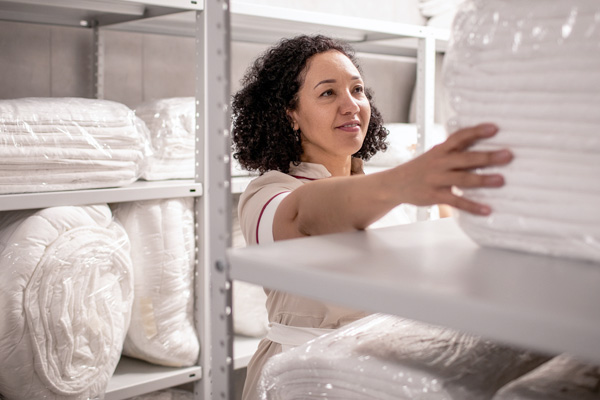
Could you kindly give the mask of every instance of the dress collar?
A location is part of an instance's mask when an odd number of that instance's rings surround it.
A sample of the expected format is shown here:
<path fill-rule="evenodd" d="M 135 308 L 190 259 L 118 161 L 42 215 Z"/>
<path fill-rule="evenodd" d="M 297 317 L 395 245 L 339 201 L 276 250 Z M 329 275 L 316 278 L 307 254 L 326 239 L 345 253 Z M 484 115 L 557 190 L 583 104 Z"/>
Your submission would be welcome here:
<path fill-rule="evenodd" d="M 300 179 L 304 179 L 313 180 L 331 177 L 331 173 L 321 164 L 312 163 L 306 162 L 302 162 L 298 165 L 290 164 L 290 169 L 288 174 L 296 178 Z"/>

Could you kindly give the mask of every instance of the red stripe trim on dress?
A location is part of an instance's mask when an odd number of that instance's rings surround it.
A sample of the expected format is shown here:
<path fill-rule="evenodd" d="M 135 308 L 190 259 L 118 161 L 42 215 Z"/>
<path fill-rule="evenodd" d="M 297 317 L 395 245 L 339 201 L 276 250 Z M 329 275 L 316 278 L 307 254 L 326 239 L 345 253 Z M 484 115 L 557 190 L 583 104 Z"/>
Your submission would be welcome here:
<path fill-rule="evenodd" d="M 272 197 L 266 202 L 261 211 L 258 219 L 256 231 L 256 241 L 258 245 L 259 243 L 259 227 L 261 219 L 266 208 L 274 198 L 284 193 L 288 193 L 291 191 L 284 191 L 279 193 L 278 193 Z"/>
<path fill-rule="evenodd" d="M 302 179 L 314 181 L 314 180 L 318 180 L 318 178 L 312 178 L 301 176 L 290 175 L 293 177 L 297 179 Z"/>

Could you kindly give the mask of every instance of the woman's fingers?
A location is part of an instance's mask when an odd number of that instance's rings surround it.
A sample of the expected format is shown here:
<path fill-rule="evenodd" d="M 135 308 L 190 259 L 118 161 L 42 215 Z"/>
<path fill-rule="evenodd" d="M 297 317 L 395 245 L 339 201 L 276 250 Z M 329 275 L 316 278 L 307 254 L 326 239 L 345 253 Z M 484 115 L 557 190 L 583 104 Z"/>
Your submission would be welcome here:
<path fill-rule="evenodd" d="M 447 204 L 457 209 L 468 212 L 474 214 L 484 216 L 490 215 L 492 211 L 490 207 L 484 204 L 474 202 L 463 197 L 459 197 L 451 194 L 446 201 L 443 202 L 443 204 Z"/>
<path fill-rule="evenodd" d="M 504 185 L 504 179 L 502 175 L 498 174 L 477 174 L 472 172 L 460 171 L 455 171 L 451 172 L 447 172 L 446 174 L 440 175 L 438 179 L 431 182 L 438 187 L 448 187 L 455 186 L 461 188 L 496 188 Z"/>
<path fill-rule="evenodd" d="M 460 129 L 448 137 L 446 141 L 439 146 L 447 151 L 458 151 L 460 152 L 472 146 L 476 141 L 494 136 L 498 130 L 497 126 L 487 123 L 485 123 L 472 127 Z"/>
<path fill-rule="evenodd" d="M 444 162 L 445 167 L 451 170 L 462 170 L 487 167 L 508 164 L 513 158 L 513 153 L 506 149 L 494 151 L 471 151 L 451 153 L 446 158 Z"/>

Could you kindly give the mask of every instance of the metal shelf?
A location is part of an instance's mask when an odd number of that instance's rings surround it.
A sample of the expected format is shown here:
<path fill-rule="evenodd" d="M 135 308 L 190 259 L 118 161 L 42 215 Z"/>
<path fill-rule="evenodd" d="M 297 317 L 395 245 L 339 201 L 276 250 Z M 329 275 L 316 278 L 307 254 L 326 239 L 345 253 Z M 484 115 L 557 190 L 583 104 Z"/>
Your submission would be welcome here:
<path fill-rule="evenodd" d="M 78 205 L 121 202 L 156 199 L 162 199 L 180 197 L 197 197 L 202 195 L 202 184 L 189 180 L 174 180 L 170 181 L 156 181 L 152 182 L 138 181 L 126 187 L 51 192 L 46 192 L 0 195 L 0 211 L 51 207 L 55 206 Z"/>
<path fill-rule="evenodd" d="M 387 228 L 291 240 L 228 251 L 231 278 L 259 284 L 271 288 L 363 310 L 388 313 L 461 330 L 518 346 L 551 353 L 565 352 L 596 363 L 600 362 L 600 289 L 600 265 L 595 263 L 480 247 L 470 240 L 452 218 Z"/>
<path fill-rule="evenodd" d="M 437 28 L 347 16 L 337 16 L 333 19 L 331 14 L 292 9 L 281 7 L 259 5 L 237 1 L 231 1 L 231 32 L 233 41 L 260 43 L 273 43 L 284 37 L 290 37 L 300 34 L 314 34 L 318 33 L 342 39 L 352 42 L 357 51 L 402 56 L 416 56 L 419 38 L 436 38 L 437 51 L 444 51 L 446 42 L 449 38 L 449 30 Z M 185 12 L 153 18 L 146 18 L 108 26 L 107 29 L 186 36 L 195 36 L 195 13 Z"/>
<path fill-rule="evenodd" d="M 204 0 L 87 0 L 14 0 L 10 1 L 0 0 L 0 20 L 4 20 L 59 25 L 83 27 L 92 27 L 96 24 L 103 25 L 115 24 L 177 13 L 188 10 L 203 10 Z"/>
<path fill-rule="evenodd" d="M 146 362 L 123 356 L 120 361 L 109 383 L 105 396 L 105 400 L 120 400 L 192 382 L 202 378 L 202 370 L 200 366 L 176 368 L 154 365 Z M 234 341 L 234 369 L 245 368 L 257 347 L 260 339 L 251 337 L 235 336 Z"/>
<path fill-rule="evenodd" d="M 119 400 L 160 390 L 199 380 L 202 378 L 202 371 L 201 367 L 197 366 L 178 368 L 159 366 L 147 363 L 146 362 L 126 357 L 122 357 L 108 385 L 105 395 L 105 400 Z"/>

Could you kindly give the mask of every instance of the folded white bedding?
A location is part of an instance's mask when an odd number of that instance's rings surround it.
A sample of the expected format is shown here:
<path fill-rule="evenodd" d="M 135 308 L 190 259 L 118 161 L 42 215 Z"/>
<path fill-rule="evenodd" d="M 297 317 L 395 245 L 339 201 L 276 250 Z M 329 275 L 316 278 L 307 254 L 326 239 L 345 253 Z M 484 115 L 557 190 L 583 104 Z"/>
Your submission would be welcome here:
<path fill-rule="evenodd" d="M 494 211 L 490 217 L 479 217 L 459 212 L 459 223 L 466 233 L 480 244 L 539 253 L 600 261 L 600 213 L 597 206 L 600 202 L 600 136 L 598 128 L 600 124 L 600 54 L 597 50 L 600 43 L 600 21 L 594 16 L 600 12 L 600 4 L 594 0 L 516 2 L 471 0 L 461 7 L 454 24 L 451 44 L 444 63 L 444 80 L 451 104 L 456 114 L 450 124 L 454 129 L 484 122 L 495 122 L 500 129 L 496 137 L 473 146 L 474 150 L 509 148 L 516 156 L 508 166 L 485 170 L 481 173 L 502 173 L 507 184 L 500 189 L 464 190 L 465 197 L 490 205 Z"/>
<path fill-rule="evenodd" d="M 143 169 L 145 159 L 150 150 L 146 127 L 130 109 L 119 103 L 103 100 L 76 98 L 21 98 L 23 99 L 0 100 L 0 170 L 7 171 L 0 176 L 0 193 L 12 193 L 78 189 L 121 186 L 135 181 Z M 50 168 L 57 173 L 47 174 L 36 173 Z"/>
<path fill-rule="evenodd" d="M 525 375 L 508 384 L 500 390 L 493 400 L 600 400 L 600 366 L 581 362 L 563 353 Z"/>
<path fill-rule="evenodd" d="M 191 97 L 176 97 L 145 102 L 135 108 L 136 115 L 144 121 L 149 130 L 153 152 L 148 167 L 141 177 L 147 180 L 180 179 L 190 179 L 194 177 L 195 149 L 195 99 Z"/>
<path fill-rule="evenodd" d="M 107 205 L 79 207 L 57 207 L 39 210 L 0 213 L 0 306 L 3 316 L 0 320 L 0 352 L 1 356 L 0 381 L 0 393 L 8 399 L 86 399 L 101 398 L 119 360 L 125 334 L 129 325 L 133 294 L 132 267 L 129 252 L 129 241 L 122 227 L 115 223 Z"/>
<path fill-rule="evenodd" d="M 438 400 L 491 399 L 495 392 L 506 383 L 538 366 L 549 358 L 511 348 L 470 335 L 388 315 L 374 314 L 340 329 L 273 357 L 265 366 L 261 379 L 261 392 L 265 399 L 333 399 Z"/>
<path fill-rule="evenodd" d="M 169 366 L 189 366 L 195 363 L 199 354 L 199 343 L 194 324 L 193 312 L 194 300 L 194 267 L 195 263 L 194 198 L 175 198 L 173 199 L 119 203 L 112 206 L 115 219 L 123 225 L 131 241 L 131 255 L 133 264 L 135 293 L 133 305 L 131 323 L 123 348 L 123 354 L 157 364 Z"/>
<path fill-rule="evenodd" d="M 150 132 L 153 154 L 142 176 L 146 180 L 183 179 L 189 179 L 194 178 L 195 174 L 195 101 L 194 97 L 175 97 L 149 101 L 139 105 L 135 110 L 137 116 L 144 121 Z M 236 160 L 231 159 L 231 176 L 246 176 L 250 173 L 242 169 Z"/>

